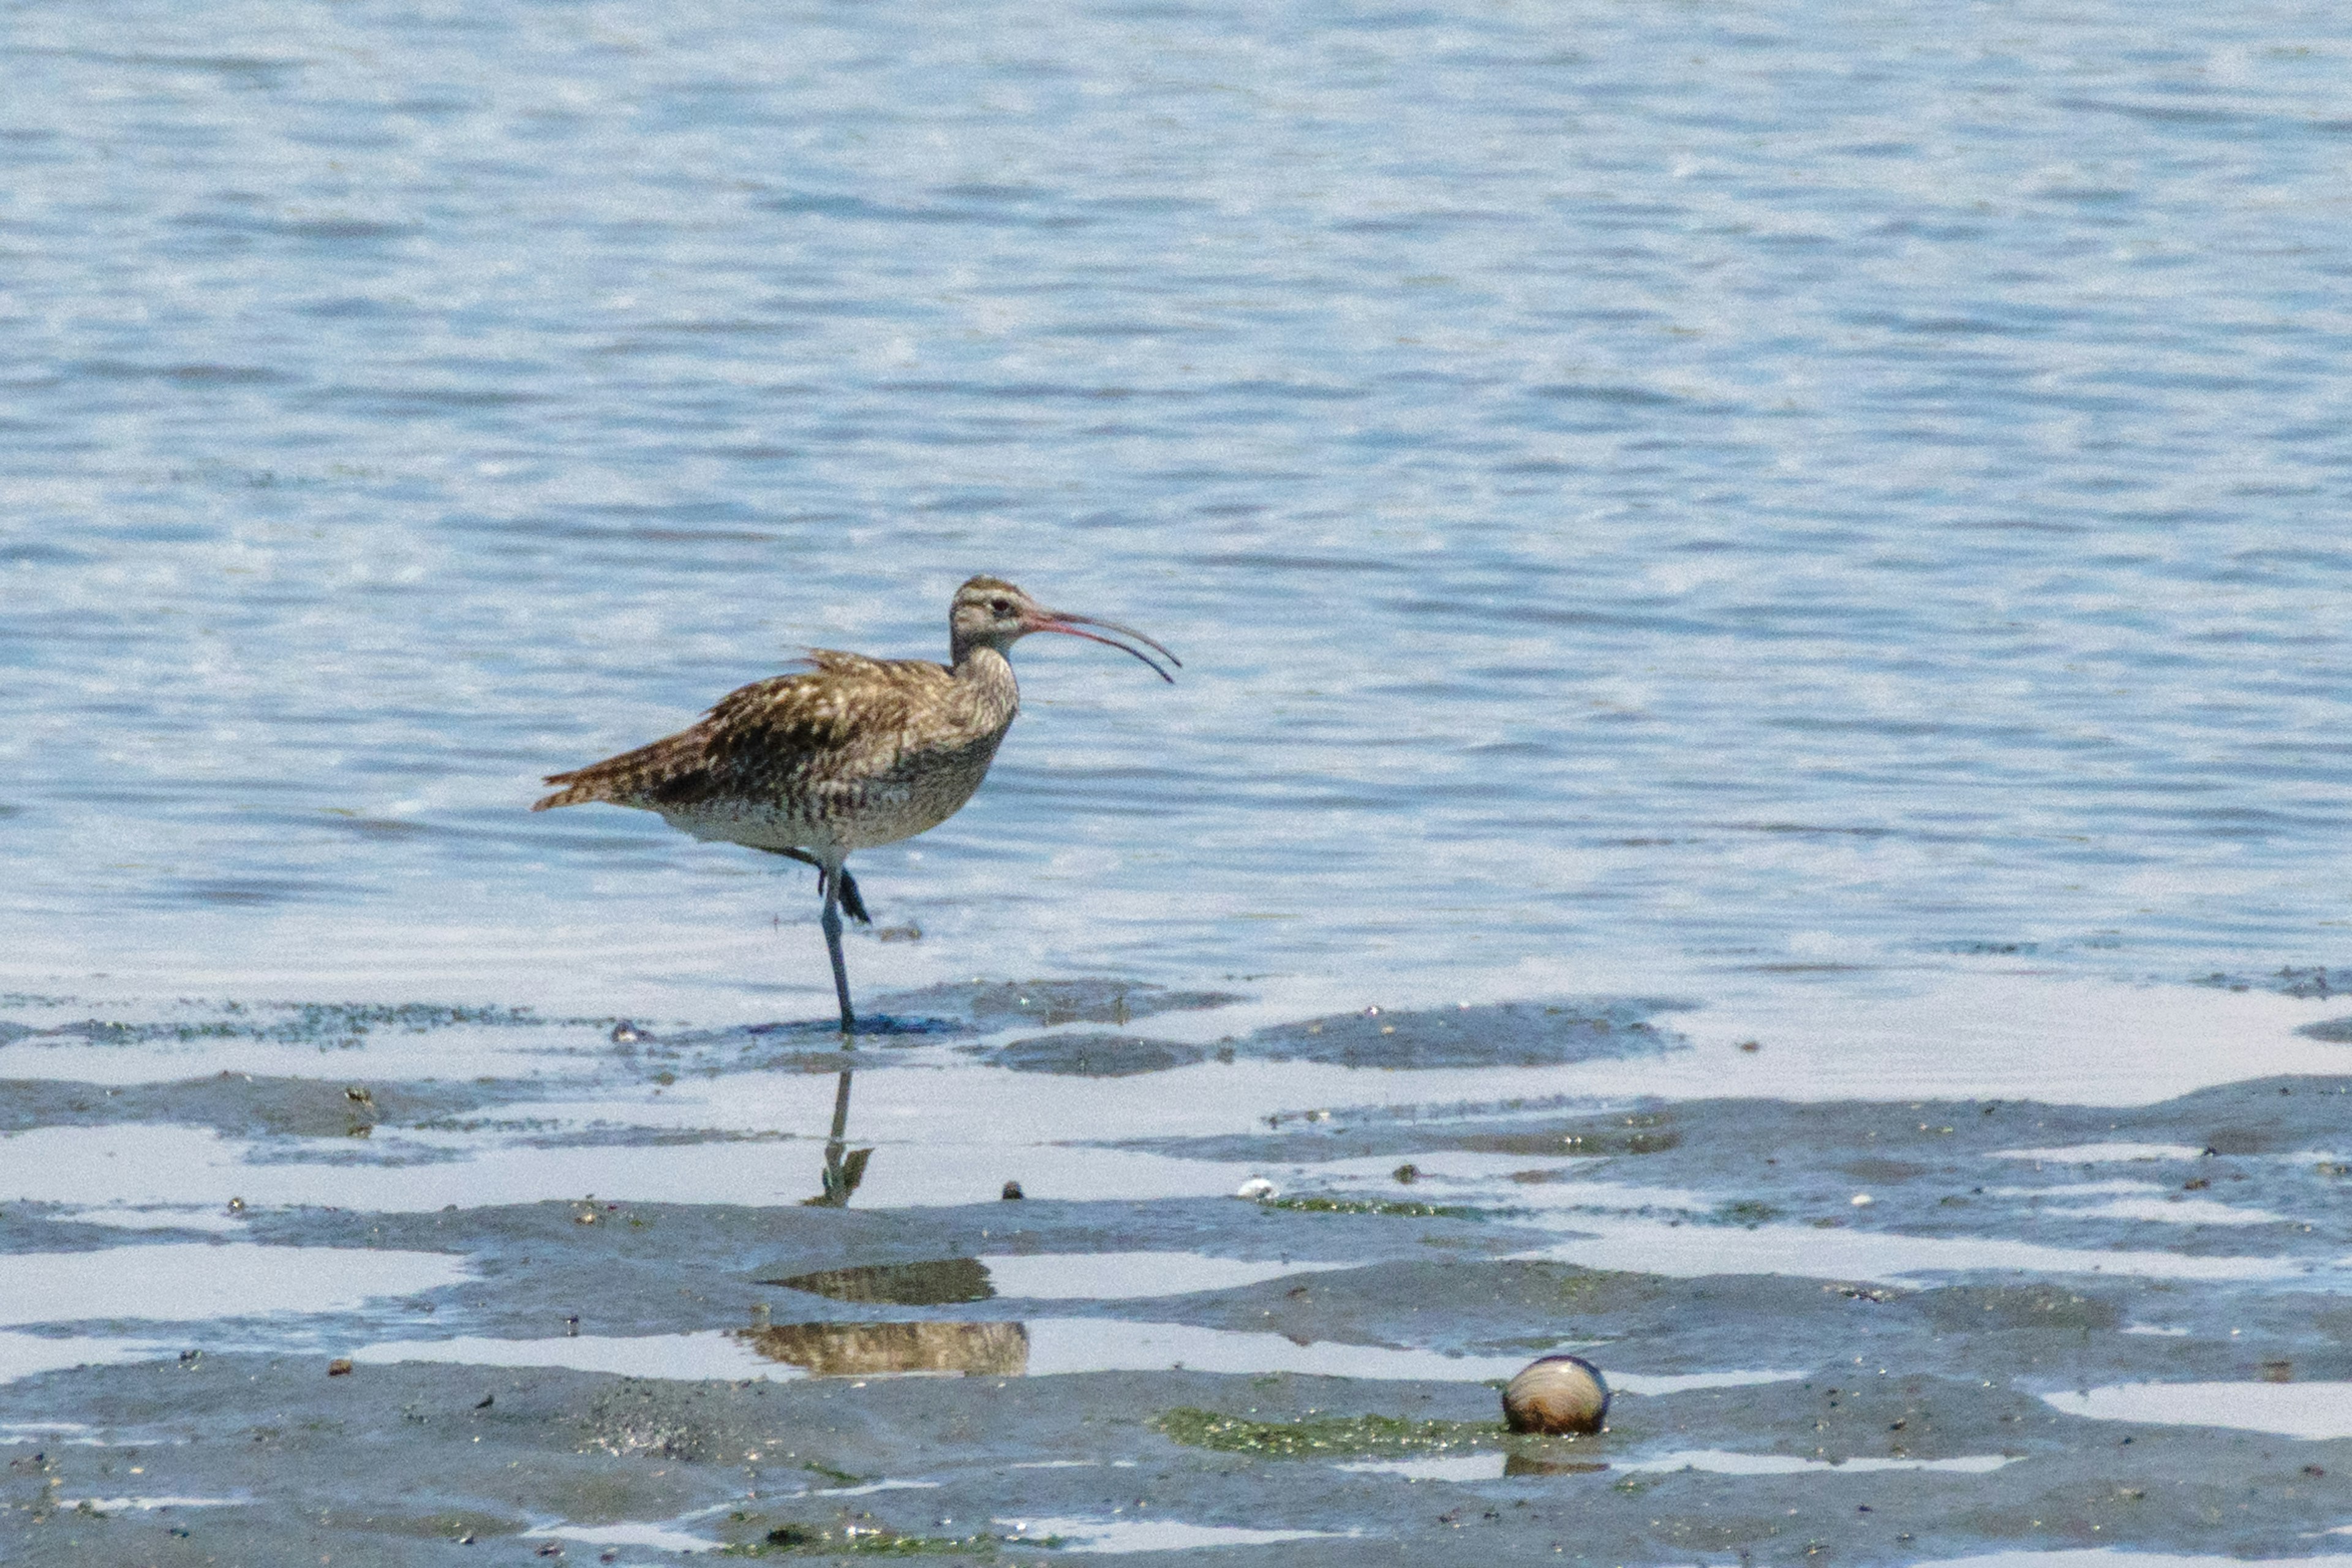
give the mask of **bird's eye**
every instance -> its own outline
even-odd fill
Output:
[[[992,613],[999,617],[1010,617],[1013,612],[1013,605],[1009,600],[999,598],[992,601],[991,607]]]

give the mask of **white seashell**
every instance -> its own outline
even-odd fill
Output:
[[[1233,1195],[1238,1198],[1259,1201],[1267,1200],[1278,1195],[1279,1189],[1273,1182],[1261,1176],[1254,1176],[1241,1184]]]
[[[1600,1431],[1612,1397],[1598,1367],[1580,1357],[1563,1354],[1543,1357],[1529,1364],[1513,1378],[1502,1395],[1506,1422],[1513,1432],[1585,1435]]]

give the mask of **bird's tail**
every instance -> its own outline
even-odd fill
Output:
[[[563,787],[534,803],[531,809],[537,811],[594,802],[635,805],[666,783],[672,783],[691,771],[700,755],[689,743],[690,733],[659,741],[572,771],[546,776],[543,782]]]
[[[599,763],[589,768],[547,776],[543,783],[566,786],[536,801],[530,808],[533,812],[615,798],[610,781],[595,776],[606,764]]]

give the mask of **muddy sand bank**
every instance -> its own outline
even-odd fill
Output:
[[[718,1030],[480,1014],[189,1013],[110,1024],[21,998],[5,1055],[0,1354],[5,1557],[27,1563],[675,1563],[698,1553],[1020,1562],[1110,1551],[1218,1562],[1916,1562],[2088,1548],[2242,1559],[2352,1555],[2352,1075],[2286,1072],[2129,1105],[1979,1097],[1630,1096],[1594,1087],[1626,1068],[1719,1058],[1726,1079],[1777,1050],[1661,1000],[1603,999],[1219,1027],[1228,997],[1104,984],[894,998],[891,1030],[845,1057],[798,1025]],[[1578,1440],[1507,1436],[1495,1388],[1532,1355],[1564,1348],[1595,1359],[1618,1390],[1605,1434]],[[2336,1051],[2320,1005],[2247,1016],[2285,1051]]]

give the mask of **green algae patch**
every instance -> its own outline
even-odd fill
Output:
[[[1274,1458],[1297,1458],[1418,1454],[1502,1446],[1508,1435],[1499,1423],[1434,1420],[1413,1421],[1381,1415],[1323,1416],[1312,1415],[1294,1420],[1263,1421],[1192,1407],[1177,1407],[1158,1417],[1151,1425],[1172,1441],[1189,1447]]]
[[[1486,1220],[1493,1211],[1461,1205],[1437,1205],[1408,1200],[1346,1199],[1317,1194],[1261,1199],[1264,1208],[1315,1213],[1370,1215],[1428,1218],[1441,1217],[1474,1220]]]

